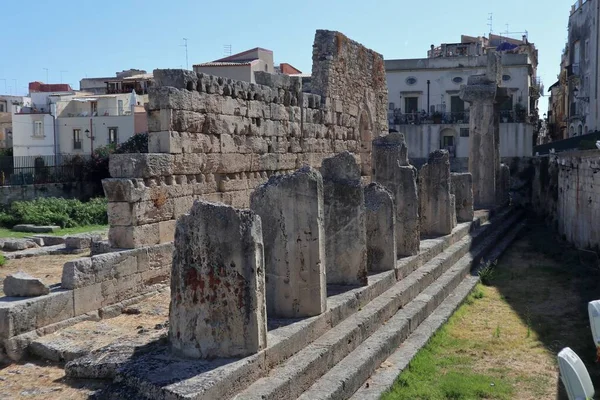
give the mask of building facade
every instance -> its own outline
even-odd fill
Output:
[[[411,59],[386,60],[385,65],[388,88],[389,103],[388,116],[390,127],[405,133],[408,142],[416,145],[409,146],[409,156],[413,158],[426,158],[431,151],[441,148],[448,149],[452,157],[467,157],[469,153],[469,105],[460,98],[460,87],[467,83],[469,76],[485,73],[487,65],[487,53],[493,51],[502,52],[502,86],[507,88],[510,96],[501,106],[501,129],[500,152],[503,157],[531,155],[538,120],[537,103],[543,86],[536,76],[537,62],[537,49],[525,38],[518,40],[492,35],[488,38],[463,36],[460,43],[443,44],[437,47],[431,46],[426,59]]]
[[[22,96],[0,95],[0,149],[12,148],[13,126],[12,116],[16,113],[20,113],[21,109],[29,107],[31,104],[31,99],[28,97]]]
[[[80,80],[80,90],[89,93],[97,95],[102,94],[128,94],[135,90],[137,95],[146,95],[149,87],[153,86],[153,77],[152,73],[147,73],[145,70],[131,69],[118,72],[112,77],[85,78]]]

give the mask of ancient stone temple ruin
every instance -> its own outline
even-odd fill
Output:
[[[435,151],[420,171],[409,163],[404,135],[388,132],[386,83],[382,56],[337,32],[316,31],[310,85],[296,77],[257,72],[254,84],[180,70],[154,70],[156,85],[149,90],[149,154],[113,154],[109,163],[112,178],[102,181],[109,203],[109,244],[104,253],[68,262],[61,286],[38,298],[0,303],[0,336],[5,353],[16,360],[28,350],[47,355],[43,336],[82,321],[91,322],[119,314],[126,306],[161,291],[170,297],[168,320],[156,327],[156,334],[100,346],[73,356],[63,348],[57,351],[69,377],[112,380],[102,394],[105,398],[284,399],[375,399],[393,383],[401,367],[440,325],[444,323],[478,281],[470,272],[485,257],[497,257],[519,232],[521,212],[510,208],[474,210],[474,203],[506,199],[508,173],[494,163],[478,175],[450,173],[447,151]],[[480,158],[495,151],[492,99],[473,96],[489,129],[478,133],[483,147]],[[482,179],[492,176],[493,185]],[[389,368],[377,369],[385,361]]]

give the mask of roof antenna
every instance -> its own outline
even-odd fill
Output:
[[[224,57],[225,56],[231,56],[232,52],[232,46],[231,44],[227,44],[223,46]]]
[[[487,25],[489,26],[489,32],[490,34],[493,33],[493,13],[489,13],[488,21]]]

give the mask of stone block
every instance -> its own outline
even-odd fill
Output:
[[[25,239],[16,239],[12,240],[7,240],[3,242],[3,249],[9,251],[16,251],[25,250],[30,248],[34,248],[38,246],[33,240]]]
[[[428,162],[420,169],[419,174],[420,227],[421,235],[430,236],[447,235],[451,233],[456,224],[456,214],[454,196],[451,192],[452,185],[450,171],[449,154],[447,150],[437,150],[429,154]]]
[[[407,150],[403,134],[392,133],[388,135],[380,137],[374,140],[372,146],[372,157],[373,181],[381,184],[393,194],[396,210],[396,230],[397,256],[409,256],[418,254],[420,245],[419,222],[419,203],[416,179],[417,171],[413,166],[408,164],[407,157]]]
[[[61,229],[60,226],[40,226],[29,224],[19,224],[12,227],[13,231],[21,232],[42,233],[46,233],[55,232]]]
[[[159,244],[171,242],[174,240],[174,236],[176,224],[176,220],[170,220],[168,221],[162,221],[158,223],[159,239]]]
[[[160,110],[155,110],[147,112],[148,128],[149,133],[152,133],[164,131],[169,131],[173,130],[172,126],[172,122],[173,110],[167,109],[162,109]],[[159,151],[149,151],[150,152],[161,152]]]
[[[59,245],[65,243],[65,238],[62,236],[41,235],[40,235],[36,235],[34,236],[43,240],[45,246],[52,246]]]
[[[172,171],[174,175],[192,175],[198,174],[203,172],[206,161],[206,157],[204,154],[194,153],[186,153],[184,154],[177,154],[173,155],[173,160]]]
[[[109,162],[109,170],[112,178],[146,178],[162,176],[168,176],[173,175],[173,167],[174,163],[173,156],[169,154],[131,153],[133,154],[111,154]]]
[[[364,190],[366,213],[367,261],[367,270],[370,272],[381,272],[395,269],[397,260],[396,241],[396,212],[392,193],[378,183],[370,183]]]
[[[95,255],[104,254],[110,252],[118,250],[116,249],[115,249],[110,246],[110,242],[107,240],[103,240],[99,241],[95,241],[91,243],[90,250],[91,256]]]
[[[156,86],[168,86],[180,89],[195,90],[198,82],[198,76],[195,72],[183,69],[155,69],[153,72],[154,81]]]
[[[452,193],[455,197],[455,202],[457,221],[460,222],[469,222],[473,221],[474,215],[473,195],[472,184],[472,175],[469,173],[451,173],[452,187]]]
[[[190,213],[179,219],[176,230],[171,280],[171,302],[169,320],[169,341],[174,351],[186,357],[199,358],[244,357],[266,348],[266,322],[264,260],[260,217],[248,210],[237,210],[225,205],[200,201],[195,203]]]
[[[367,285],[367,253],[366,222],[364,193],[360,183],[360,167],[351,153],[345,152],[324,160],[321,169],[324,187],[324,212],[325,246],[327,283],[343,285]]]
[[[65,237],[65,247],[73,249],[88,249],[91,247],[91,243],[95,241],[101,241],[103,235],[90,233],[91,234],[82,234]]]
[[[151,224],[136,226],[110,226],[108,235],[111,246],[117,248],[129,249],[149,245],[160,244],[159,223],[153,223]]]
[[[267,308],[269,315],[276,317],[291,318],[314,316],[326,311],[326,270],[324,224],[323,187],[322,177],[317,171],[309,168],[304,168],[291,175],[272,176],[269,181],[255,190],[250,199],[251,209],[262,217],[267,288]]]
[[[76,288],[73,291],[74,315],[77,316],[88,312],[97,310],[102,307],[104,298],[102,294],[102,287],[101,283],[98,283],[90,285]]]
[[[41,280],[21,271],[5,276],[3,283],[3,291],[6,296],[25,297],[34,297],[48,294],[50,291],[48,286],[44,284]]]
[[[92,259],[89,257],[86,257],[66,262],[63,267],[61,286],[64,289],[73,289],[94,284],[96,281],[96,275],[92,266]]]
[[[74,317],[73,296],[73,291],[67,290],[54,291],[47,295],[21,300],[13,300],[9,298],[5,298],[6,301],[0,303],[0,338],[7,338],[27,332],[58,322]]]

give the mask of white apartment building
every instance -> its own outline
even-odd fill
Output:
[[[13,127],[12,118],[13,114],[18,113],[23,108],[29,107],[31,104],[31,98],[23,96],[0,95],[0,149],[5,148],[12,148],[12,143]]]
[[[486,73],[487,53],[491,51],[501,51],[503,69],[502,86],[507,88],[510,96],[501,106],[500,148],[501,156],[506,157],[531,155],[537,115],[537,103],[541,86],[535,75],[537,64],[537,50],[526,39],[518,40],[491,35],[490,38],[463,36],[460,43],[443,44],[437,48],[432,45],[427,58],[386,60],[385,65],[388,88],[389,108],[388,113],[390,128],[405,133],[410,158],[426,158],[431,151],[441,148],[447,148],[453,157],[469,157],[469,104],[462,101],[459,97],[461,86],[466,84],[469,76]]]
[[[133,94],[91,95],[75,91],[69,92],[32,93],[32,106],[14,115],[15,127],[13,131],[13,156],[49,156],[63,154],[78,155],[91,155],[97,148],[111,144],[121,144],[136,133],[147,132],[147,120],[143,104],[147,102],[147,95],[137,96]]]

